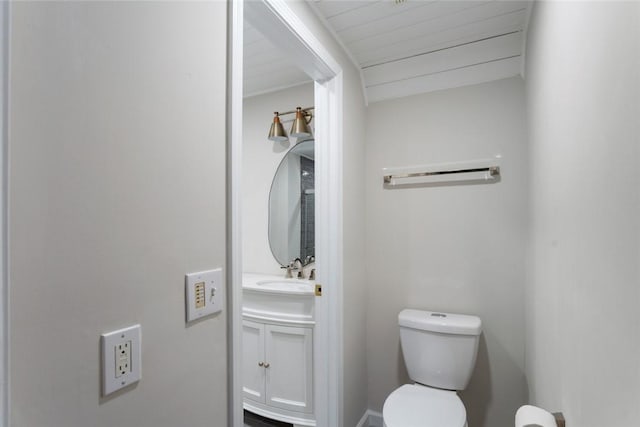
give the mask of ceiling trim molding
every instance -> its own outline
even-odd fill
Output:
[[[375,86],[368,87],[370,99],[372,103],[443,90],[473,85],[515,76],[519,74],[521,56],[516,56],[473,64],[415,77],[409,79],[389,82]]]
[[[360,83],[365,105],[368,106],[368,101],[367,88],[365,82],[363,71],[361,66],[352,53],[342,41],[338,34],[315,4],[314,2],[308,0],[307,4],[336,42],[342,49],[353,65],[359,73]]]
[[[243,94],[244,99],[262,95],[264,95],[292,88],[302,86],[308,84],[312,86],[314,82],[310,77],[308,80],[280,86],[254,92]]]
[[[526,70],[526,49],[528,36],[529,24],[531,18],[534,0],[529,0],[527,6],[525,14],[525,20],[522,32],[523,33],[522,40],[522,46],[521,48],[522,56],[520,74],[523,79],[525,78]]]
[[[342,71],[340,65],[330,54],[324,46],[289,7],[284,0],[263,0],[245,2],[245,17],[251,25],[264,35],[266,39],[278,44],[283,49],[287,50],[295,58],[303,58],[308,56],[309,52],[313,52],[313,62],[303,61],[297,65],[315,81],[326,81]]]

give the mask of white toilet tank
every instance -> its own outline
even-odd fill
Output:
[[[410,378],[414,381],[427,386],[450,390],[461,390],[465,389],[469,381],[475,365],[479,339],[481,331],[481,319],[475,316],[406,309],[399,313],[400,336],[403,355]]]

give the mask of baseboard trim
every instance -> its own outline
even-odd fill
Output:
[[[378,412],[371,410],[367,410],[363,415],[355,427],[383,427],[383,421],[382,414]]]
[[[367,411],[368,417],[368,427],[383,427],[383,420],[382,413],[375,411],[369,410]]]
[[[368,421],[369,415],[369,411],[365,411],[365,412],[357,424],[356,427],[369,427],[369,423]]]

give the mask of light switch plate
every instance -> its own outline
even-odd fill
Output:
[[[141,379],[141,325],[134,325],[129,327],[107,333],[101,335],[102,363],[102,391],[104,397]]]
[[[223,309],[224,295],[224,286],[222,268],[217,269],[187,274],[185,278],[186,314],[186,321],[191,322],[200,318],[219,312]]]

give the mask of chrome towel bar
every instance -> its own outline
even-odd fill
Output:
[[[393,179],[416,178],[452,174],[460,174],[482,172],[487,172],[490,177],[496,177],[500,175],[500,166],[491,166],[489,167],[465,169],[449,170],[444,170],[425,172],[418,172],[395,174],[383,175],[383,182],[386,184],[391,184]]]

